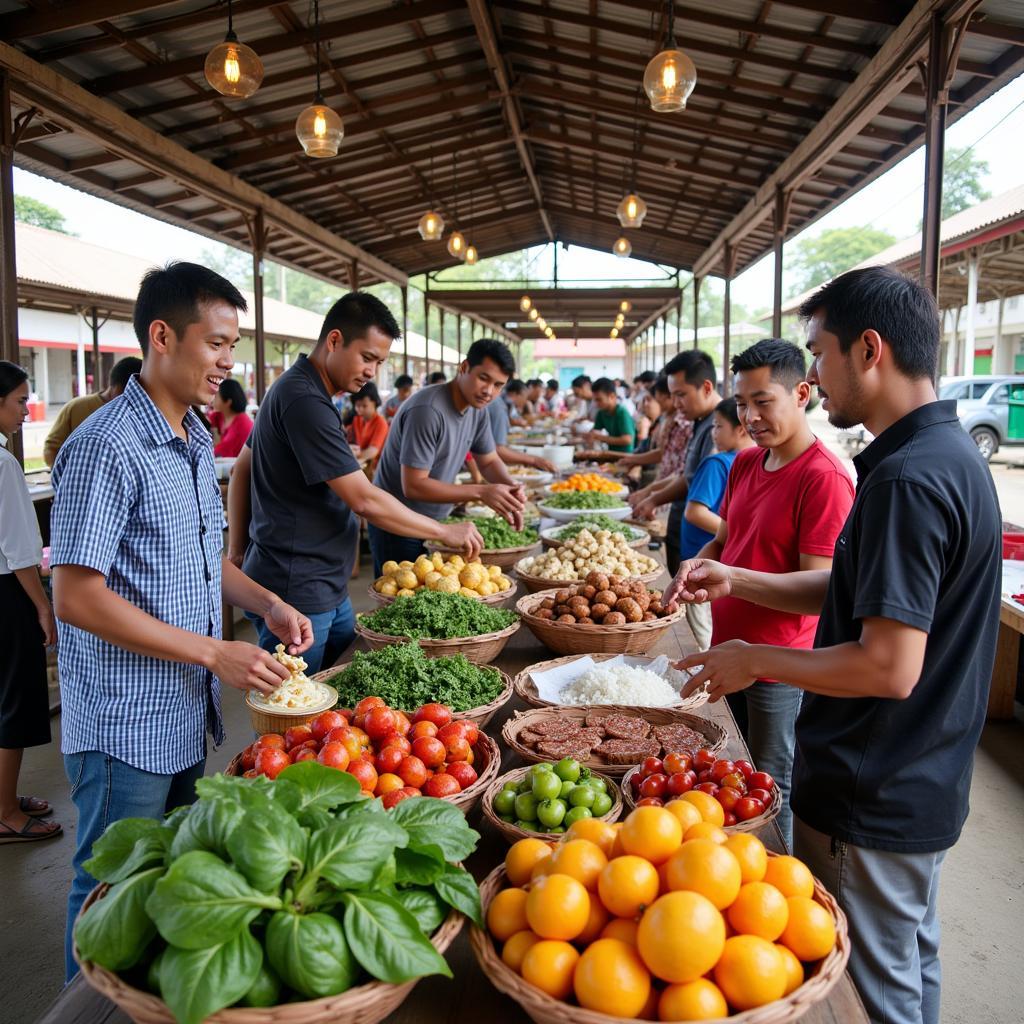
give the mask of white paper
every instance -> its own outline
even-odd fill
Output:
[[[667,656],[661,655],[650,661],[638,657],[619,655],[596,664],[590,656],[582,656],[573,661],[539,672],[531,671],[530,676],[536,686],[539,698],[552,703],[561,703],[560,693],[577,679],[597,665],[610,667],[624,665],[642,668],[663,677],[678,694],[690,677],[690,672],[673,669]]]

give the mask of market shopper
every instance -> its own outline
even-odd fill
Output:
[[[403,402],[413,393],[414,387],[413,378],[407,374],[402,374],[394,379],[394,392],[385,402],[381,411],[387,420],[391,420]]]
[[[46,840],[62,833],[59,823],[39,820],[52,812],[49,802],[41,798],[17,795],[18,782],[24,747],[47,744],[51,741],[45,647],[56,643],[56,630],[52,610],[39,576],[42,547],[38,525],[22,467],[6,447],[7,439],[21,428],[28,416],[29,374],[19,365],[0,359],[0,605],[4,610],[4,656],[0,663],[0,845]]]
[[[236,462],[229,486],[229,553],[253,579],[278,593],[311,619],[314,641],[303,657],[312,673],[333,662],[354,638],[354,614],[348,592],[359,534],[359,518],[403,538],[428,538],[475,556],[482,548],[482,540],[472,524],[443,525],[404,506],[392,494],[372,485],[352,452],[331,396],[340,393],[357,397],[357,404],[374,404],[366,397],[375,375],[401,331],[387,307],[373,295],[353,291],[337,301],[325,316],[316,346],[308,356],[302,355],[275,383],[263,402],[250,443]],[[273,631],[256,621],[260,645],[271,651],[276,643]],[[390,431],[397,429],[410,398],[393,421]]]
[[[594,421],[594,429],[585,435],[585,440],[591,444],[604,442],[612,452],[631,453],[635,446],[637,430],[633,417],[618,393],[615,382],[608,378],[600,378],[592,384],[593,401],[598,409]]]
[[[348,428],[348,442],[358,450],[359,457],[367,466],[374,467],[382,449],[388,432],[389,424],[380,412],[381,400],[376,386],[373,382],[369,382],[353,396],[353,403],[356,415]]]
[[[93,844],[111,822],[126,817],[157,817],[194,799],[194,783],[204,772],[207,731],[217,745],[224,741],[219,685],[269,693],[289,676],[286,668],[253,644],[221,640],[222,600],[256,613],[293,654],[306,650],[313,638],[309,621],[274,594],[248,579],[222,556],[223,507],[214,471],[212,440],[190,407],[208,404],[232,366],[243,296],[228,281],[204,266],[173,262],[144,276],[134,310],[135,333],[144,354],[142,373],[130,379],[123,395],[92,415],[62,447],[53,470],[55,497],[51,517],[53,590],[60,642],[58,650],[62,705],[62,750],[78,818],[73,880],[68,905],[66,960],[68,978],[78,971],[71,955],[71,930],[79,908],[95,882],[83,868]]]
[[[843,274],[811,296],[801,307],[813,361],[807,379],[818,387],[831,424],[843,429],[862,424],[876,439],[854,458],[858,479],[856,500],[837,542],[832,570],[774,575],[697,559],[683,565],[670,590],[686,600],[708,600],[730,595],[774,609],[820,616],[814,650],[793,650],[734,641],[680,662],[682,666],[704,665],[687,689],[709,683],[712,699],[747,688],[760,677],[782,678],[806,691],[796,731],[796,760],[793,780],[794,850],[837,898],[851,924],[851,973],[872,1020],[892,1024],[938,1024],[940,996],[938,885],[944,853],[957,841],[967,815],[974,752],[983,726],[999,625],[1002,521],[991,475],[957,418],[955,403],[935,400],[940,317],[927,289],[887,268],[868,268]]]
[[[453,382],[423,389],[404,403],[393,421],[373,482],[416,512],[438,521],[448,516],[454,504],[473,501],[486,504],[521,530],[525,491],[515,483],[496,452],[487,406],[497,399],[516,368],[509,347],[495,339],[477,339],[469,349]],[[377,576],[386,561],[414,560],[424,549],[421,540],[405,537],[371,523],[368,531]],[[463,467],[467,451],[472,454],[486,484],[456,485],[453,480]]]
[[[229,378],[222,381],[218,390],[218,394],[211,403],[212,411],[209,416],[209,422],[216,432],[215,436],[214,453],[215,457],[236,458],[245,444],[253,428],[253,419],[247,414],[247,399],[241,384],[235,378]]]
[[[497,454],[505,465],[522,465],[545,472],[556,473],[556,468],[553,463],[536,454],[517,451],[509,446],[508,439],[511,422],[511,408],[521,412],[526,400],[526,386],[520,381],[513,380],[507,384],[505,390],[506,394],[488,404],[487,411]],[[475,460],[470,457],[466,465],[475,469]],[[478,480],[474,474],[474,482],[478,483],[482,482],[482,477]]]

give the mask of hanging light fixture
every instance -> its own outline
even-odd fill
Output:
[[[261,59],[250,47],[240,42],[233,30],[231,0],[228,0],[228,29],[224,41],[213,48],[206,57],[204,72],[208,84],[221,95],[238,98],[247,98],[257,91],[263,79],[264,69]]]
[[[478,250],[476,248],[473,244],[467,244],[465,251],[464,260],[465,264],[472,266],[478,262],[479,258]]]
[[[630,301],[626,300],[622,300],[619,305],[620,313],[627,313],[631,311],[632,305]]]
[[[522,312],[528,312],[532,307],[532,301],[528,295],[523,295],[519,301],[519,307]]]
[[[622,228],[640,228],[648,210],[647,205],[643,199],[632,190],[621,200],[617,208],[617,215]]]
[[[619,334],[619,330],[617,327],[613,327],[610,332],[610,337],[613,339],[617,338]]]
[[[545,332],[548,326],[546,321],[543,317],[537,317],[536,324],[539,329]]]
[[[612,251],[615,256],[622,258],[628,258],[632,252],[632,246],[629,240],[625,236],[621,236],[613,243]]]
[[[678,48],[674,35],[674,0],[667,0],[667,32],[664,48],[648,62],[642,84],[655,112],[675,112],[685,109],[686,103],[696,84],[697,76],[695,65],[688,55]]]
[[[451,233],[448,239],[447,246],[447,250],[450,255],[461,260],[465,258],[467,245],[464,235],[457,229]]]
[[[432,241],[439,240],[443,235],[445,224],[444,217],[430,208],[420,219],[418,223],[418,230],[423,240]],[[433,152],[431,148],[429,159],[429,167],[430,179],[428,183],[428,188],[433,181]]]
[[[296,121],[296,134],[307,156],[318,158],[335,157],[344,134],[343,122],[339,115],[324,103],[321,91],[320,42],[319,25],[319,0],[314,1],[316,67],[316,92],[313,103],[301,112]]]
[[[531,307],[528,313],[528,316],[531,321],[536,321],[539,316],[539,312],[535,307]]]

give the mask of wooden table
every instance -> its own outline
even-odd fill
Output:
[[[458,1024],[485,1021],[489,1024],[523,1024],[529,1020],[517,1003],[497,992],[478,966],[468,943],[468,925],[445,954],[452,968],[454,979],[434,977],[421,980],[405,1003],[387,1019],[392,1024]],[[127,1024],[129,1019],[119,1009],[86,985],[80,976],[68,986],[37,1024]],[[834,987],[828,999],[811,1009],[801,1020],[806,1024],[863,1024],[868,1018],[848,974]],[[469,814],[470,822],[483,836],[468,865],[478,880],[483,879],[504,856],[508,844],[486,822],[477,808]],[[512,676],[529,665],[552,657],[524,625],[512,639],[496,664]],[[703,713],[720,723],[729,733],[725,751],[733,759],[749,756],[725,701],[705,706]],[[651,653],[679,657],[693,650],[692,636],[683,622],[665,635]],[[491,737],[499,737],[502,724],[516,710],[524,710],[527,706],[514,697],[486,728]],[[784,850],[781,834],[773,824],[757,833],[770,849]],[[502,771],[518,766],[520,762],[514,753],[504,749]],[[339,663],[350,660],[352,650],[366,650],[363,640],[358,641],[339,658]]]

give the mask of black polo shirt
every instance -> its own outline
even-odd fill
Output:
[[[856,500],[836,545],[831,577],[815,640],[816,648],[859,640],[863,618],[882,617],[928,632],[923,670],[908,699],[838,698],[806,693],[796,728],[796,751],[791,804],[796,815],[814,829],[862,847],[907,853],[945,851],[957,841],[967,814],[974,751],[984,723],[997,638],[1001,592],[1001,518],[991,473],[957,419],[955,401],[921,406],[887,429],[854,460],[858,477]]]

